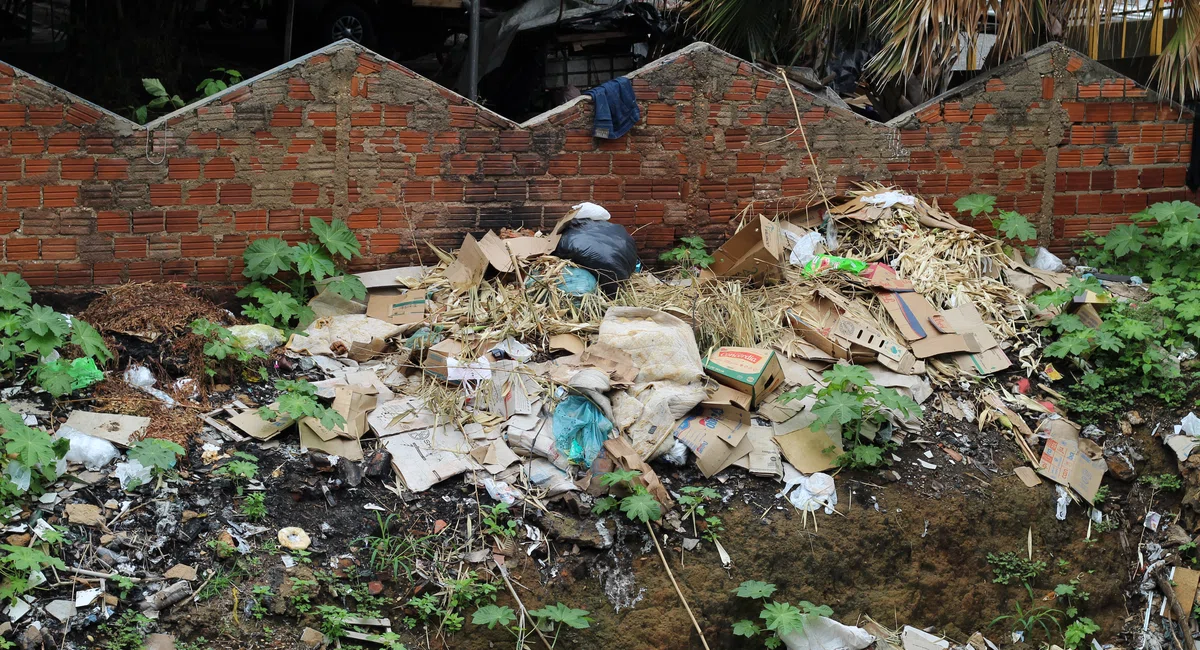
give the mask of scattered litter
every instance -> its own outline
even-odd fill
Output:
[[[279,530],[277,536],[278,542],[284,547],[290,550],[304,550],[308,548],[310,544],[310,539],[307,533],[303,529],[296,527],[287,527]]]

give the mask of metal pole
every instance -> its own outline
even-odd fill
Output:
[[[468,68],[468,99],[475,102],[478,98],[479,60],[480,12],[480,0],[466,0],[469,4],[469,23],[468,58],[467,62]]]
[[[292,60],[292,50],[293,36],[294,20],[295,0],[288,0],[288,5],[285,24],[284,37],[284,62]]]

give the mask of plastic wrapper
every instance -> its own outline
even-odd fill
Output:
[[[569,396],[556,406],[553,416],[553,429],[557,448],[569,461],[589,467],[600,452],[612,429],[612,425],[597,406],[583,396]]]
[[[804,264],[801,272],[806,276],[810,277],[821,274],[829,270],[837,270],[855,274],[861,273],[868,267],[867,263],[856,259],[827,255],[817,255]]]
[[[523,495],[504,481],[497,481],[489,477],[484,477],[481,482],[488,494],[495,500],[512,506]]]
[[[128,490],[147,483],[151,480],[152,476],[150,468],[144,466],[137,460],[130,460],[116,464],[113,476],[119,480],[123,490]]]
[[[1067,269],[1061,259],[1043,247],[1039,247],[1036,254],[1033,259],[1028,265],[1036,269],[1054,272],[1060,272]]]
[[[256,348],[268,352],[283,344],[284,336],[281,331],[271,326],[259,324],[251,325],[237,325],[229,328],[230,333],[242,349],[249,349]]]
[[[97,470],[111,462],[119,456],[119,452],[113,443],[107,440],[91,436],[64,425],[56,432],[55,437],[68,440],[70,445],[65,457],[67,461],[83,464],[88,470]]]
[[[562,276],[557,285],[559,289],[568,294],[579,296],[595,292],[598,287],[598,282],[595,276],[585,269],[569,266],[565,266],[562,271]]]

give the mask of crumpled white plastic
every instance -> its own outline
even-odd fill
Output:
[[[792,242],[792,250],[788,261],[793,265],[802,266],[816,255],[815,251],[817,247],[825,242],[825,238],[820,232],[814,231],[808,233],[802,236],[787,230],[783,230],[784,234]]]
[[[819,472],[806,477],[802,476],[798,479],[786,479],[789,485],[794,482],[796,486],[788,496],[790,502],[798,509],[813,512],[823,507],[826,514],[833,514],[837,501],[836,489],[833,477],[827,474]],[[785,494],[788,489],[785,485]]]
[[[529,347],[510,336],[492,348],[495,350],[500,350],[516,361],[523,362],[529,361],[534,355],[533,351]]]
[[[1194,412],[1191,412],[1182,418],[1180,424],[1174,426],[1174,433],[1177,435],[1184,434],[1196,437],[1200,437],[1200,418],[1197,417]]]
[[[860,201],[877,207],[884,208],[892,207],[898,203],[909,206],[915,205],[915,197],[901,191],[892,190],[872,195],[859,197]]]
[[[481,481],[487,492],[494,500],[505,503],[507,505],[512,505],[522,496],[521,492],[511,486],[507,482],[501,481],[497,481],[488,477],[484,477]]]
[[[134,487],[146,484],[152,479],[150,468],[145,467],[137,460],[129,460],[117,464],[113,475],[120,481],[122,489],[130,489],[130,484],[136,481]]]
[[[859,627],[848,626],[827,617],[814,617],[806,620],[802,630],[781,635],[783,642],[788,650],[861,650],[875,642],[875,637]]]
[[[590,202],[584,202],[572,206],[572,210],[571,214],[573,219],[584,219],[600,221],[607,221],[611,219],[610,213],[603,207]]]
[[[1057,272],[1065,270],[1065,265],[1061,259],[1043,247],[1039,247],[1034,258],[1029,264],[1032,268],[1046,271]]]
[[[64,424],[55,434],[55,438],[68,439],[69,447],[64,457],[68,461],[83,464],[88,470],[98,470],[119,456],[119,451],[110,441],[88,435]]]

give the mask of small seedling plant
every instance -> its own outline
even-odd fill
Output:
[[[835,460],[839,466],[854,468],[873,468],[885,464],[884,451],[890,440],[890,429],[884,425],[888,420],[886,410],[891,409],[906,418],[922,416],[922,409],[915,401],[891,388],[875,384],[869,370],[862,366],[838,364],[822,374],[826,384],[821,388],[811,385],[802,386],[782,394],[784,402],[801,399],[815,394],[816,402],[811,411],[817,416],[814,427],[825,428],[832,424],[841,425],[844,453]]]
[[[680,237],[679,245],[660,254],[660,260],[671,263],[677,266],[682,277],[691,277],[697,268],[703,269],[709,267],[716,259],[708,253],[706,242],[699,236]]]
[[[409,581],[413,579],[419,559],[434,559],[434,554],[428,545],[434,536],[430,535],[419,537],[409,534],[400,535],[392,533],[393,521],[400,521],[396,514],[389,514],[386,519],[376,512],[379,533],[358,539],[355,543],[370,551],[369,563],[374,571],[388,571],[395,580],[402,575]]]
[[[723,521],[719,517],[707,515],[707,507],[710,502],[719,499],[719,494],[713,488],[698,486],[688,486],[681,488],[678,502],[683,510],[683,520],[692,520],[693,536],[700,536],[707,541],[716,542],[719,533],[724,530]],[[704,522],[703,535],[698,531],[697,518]]]
[[[268,356],[258,348],[243,348],[229,329],[206,319],[196,319],[190,326],[193,333],[205,341],[202,350],[205,360],[205,373],[210,379],[214,379],[222,369],[225,377],[232,379],[235,375],[236,366],[247,366],[256,360],[264,360]]]
[[[240,511],[249,521],[256,522],[260,522],[266,519],[268,512],[265,503],[265,492],[255,492],[244,497],[239,507]]]
[[[257,239],[249,245],[243,255],[245,264],[243,274],[252,282],[237,293],[238,297],[249,299],[243,308],[243,315],[260,323],[288,330],[311,322],[313,314],[307,304],[318,284],[328,280],[326,288],[347,299],[360,300],[366,297],[366,288],[358,277],[345,272],[339,267],[361,255],[361,246],[356,236],[344,222],[336,219],[329,223],[314,217],[310,219],[311,241],[291,245],[276,237]]]
[[[0,404],[0,440],[4,449],[3,471],[0,475],[0,506],[8,506],[21,503],[25,499],[41,495],[46,487],[59,478],[58,461],[66,455],[70,441],[64,438],[54,439],[44,430],[27,426],[20,415],[14,412],[6,404]]]
[[[257,413],[265,420],[274,421],[284,418],[298,420],[307,417],[312,417],[320,421],[321,425],[331,430],[346,423],[344,417],[334,409],[321,405],[316,397],[317,387],[305,380],[294,380],[280,379],[275,382],[276,389],[282,392],[277,397],[277,408],[261,407]]]
[[[38,385],[57,399],[81,387],[70,372],[71,363],[60,356],[67,345],[76,346],[81,353],[81,358],[90,358],[99,366],[112,360],[112,354],[97,331],[89,324],[79,318],[66,316],[48,307],[31,303],[31,288],[17,273],[0,273],[0,376],[16,373],[19,363],[24,362],[30,367],[32,376]]]
[[[508,539],[516,536],[519,524],[512,518],[508,504],[501,502],[490,507],[484,506],[480,507],[483,515],[482,521],[485,534],[492,535],[502,539]]]
[[[627,495],[619,499],[612,496],[607,496],[597,499],[593,507],[593,513],[602,514],[618,508],[632,521],[637,521],[648,525],[650,521],[658,521],[662,516],[662,508],[658,501],[650,494],[647,488],[636,480],[642,473],[637,470],[616,470],[599,476],[600,483],[610,489],[614,488],[626,490]]]
[[[497,584],[481,579],[476,572],[471,571],[459,578],[446,580],[440,593],[427,593],[409,600],[406,605],[414,610],[417,616],[406,619],[410,627],[416,627],[418,621],[427,625],[437,620],[439,628],[452,633],[460,631],[465,623],[463,613],[467,607],[481,607],[494,603],[498,590]]]
[[[1175,492],[1183,489],[1183,482],[1179,476],[1166,473],[1155,475],[1146,475],[1139,478],[1138,482],[1145,485],[1149,485],[1154,491]]]
[[[815,617],[829,617],[833,615],[832,609],[824,605],[819,606],[807,601],[800,601],[797,606],[787,602],[775,602],[772,597],[776,590],[775,584],[753,580],[749,580],[741,583],[734,593],[739,597],[759,602],[762,606],[759,617],[763,622],[763,628],[753,621],[745,619],[736,622],[733,626],[733,634],[751,639],[764,632],[769,635],[763,640],[766,647],[772,649],[783,647],[783,636],[803,632],[805,625]]]
[[[555,605],[528,611],[528,615],[532,618],[535,626],[545,635],[549,635],[548,644],[550,648],[555,648],[560,634],[564,629],[588,629],[592,620],[588,617],[589,611],[571,608],[558,601]],[[472,617],[472,624],[486,626],[489,630],[498,626],[506,630],[516,638],[518,647],[522,646],[532,630],[526,628],[523,617],[519,622],[516,614],[510,607],[491,604],[477,609]]]
[[[234,484],[237,496],[241,496],[247,483],[255,478],[258,472],[257,458],[245,452],[236,451],[232,453],[233,459],[213,471],[214,475],[229,478]]]

